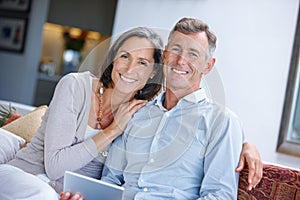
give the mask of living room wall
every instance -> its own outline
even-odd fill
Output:
[[[119,0],[115,18],[114,33],[117,34],[135,26],[148,26],[161,29],[170,30],[177,20],[184,16],[197,17],[207,22],[218,37],[218,43],[216,52],[217,62],[215,66],[220,75],[225,91],[225,99],[226,105],[239,115],[244,125],[246,138],[257,146],[264,161],[300,168],[300,159],[298,158],[277,153],[276,148],[288,74],[290,60],[299,5],[299,0],[243,0],[228,0],[224,1],[216,0],[143,0]]]
[[[33,101],[33,98],[35,90],[35,85],[37,72],[42,44],[42,29],[47,17],[48,7],[49,0],[31,0],[31,6],[27,29],[26,39],[24,51],[23,53],[8,52],[4,51],[0,51],[0,99],[5,100],[14,101],[31,105]]]

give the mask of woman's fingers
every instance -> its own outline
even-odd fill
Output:
[[[129,105],[128,110],[131,115],[131,118],[133,114],[147,103],[147,101],[143,100],[131,100],[133,101],[129,102]]]
[[[125,129],[127,125],[127,124],[134,114],[137,111],[147,103],[147,101],[145,100],[137,100],[135,99],[131,101],[120,105],[117,111],[114,116],[114,121],[119,129],[123,132]]]

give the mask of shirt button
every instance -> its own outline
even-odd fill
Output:
[[[146,188],[144,188],[143,191],[146,192],[149,190]]]
[[[152,157],[149,162],[152,163],[154,162],[154,159]]]

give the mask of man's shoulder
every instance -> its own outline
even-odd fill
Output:
[[[223,118],[223,120],[228,121],[234,120],[235,121],[240,121],[238,115],[223,103],[218,102],[208,98],[207,98],[200,102],[198,102],[198,108],[202,111],[199,113],[203,113],[205,115],[209,116],[209,118],[213,120],[216,118]]]

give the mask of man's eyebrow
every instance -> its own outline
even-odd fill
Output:
[[[174,46],[182,48],[181,47],[181,45],[175,43],[173,44],[167,45],[170,47],[174,47]]]
[[[193,48],[189,48],[188,50],[196,53],[200,55],[201,55],[201,51],[197,49]]]

